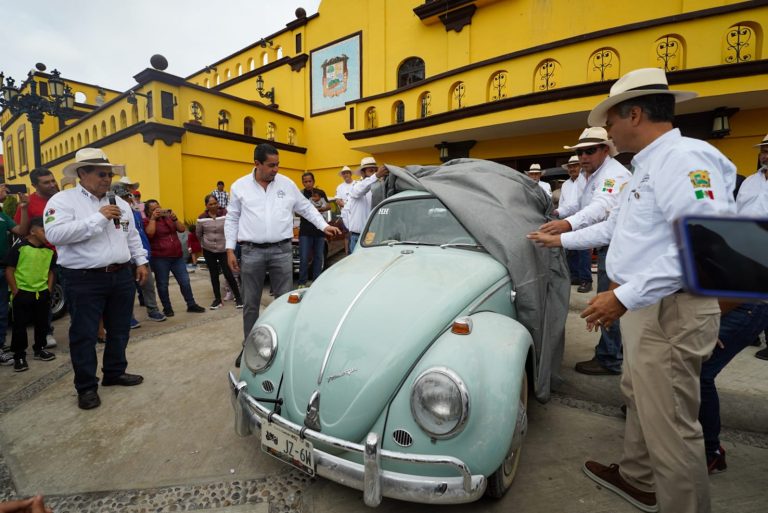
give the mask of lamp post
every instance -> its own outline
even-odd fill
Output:
[[[264,81],[262,75],[258,75],[256,82],[256,89],[259,94],[261,98],[266,98],[270,100],[270,105],[274,107],[275,105],[275,88],[273,87],[268,91],[265,92]]]
[[[26,114],[29,122],[32,127],[34,159],[35,167],[41,167],[40,125],[43,121],[45,113],[57,117],[61,128],[65,119],[70,118],[74,103],[74,95],[71,89],[60,77],[60,73],[54,69],[48,79],[47,83],[40,83],[40,93],[38,93],[38,83],[35,79],[34,72],[30,71],[26,82],[16,87],[14,78],[6,77],[0,72],[0,109],[9,109],[12,115]],[[37,64],[38,71],[45,71],[45,65]],[[29,92],[22,93],[25,84],[29,84]]]

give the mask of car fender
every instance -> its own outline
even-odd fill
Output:
[[[509,448],[518,415],[520,390],[526,368],[526,361],[533,346],[531,336],[523,326],[512,318],[492,312],[481,312],[471,315],[472,331],[467,335],[457,335],[448,330],[441,334],[412,369],[390,404],[382,444],[383,448],[397,451],[426,454],[451,455],[465,462],[473,474],[481,473],[488,476],[499,467]],[[447,439],[433,439],[421,429],[414,419],[411,410],[411,393],[414,382],[423,371],[435,367],[448,368],[459,376],[469,391],[469,412],[464,427],[457,435]],[[395,430],[406,430],[412,437],[413,443],[407,448],[395,442]],[[439,476],[442,469],[434,468],[423,472]],[[404,471],[405,466],[393,465],[392,470]]]

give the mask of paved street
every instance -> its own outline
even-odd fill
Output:
[[[95,511],[157,512],[199,510],[222,512],[302,511],[307,512],[367,511],[359,492],[294,472],[261,452],[254,437],[242,439],[234,434],[226,377],[241,343],[241,314],[230,301],[223,309],[199,314],[184,314],[179,291],[173,290],[177,316],[162,323],[146,322],[144,309],[136,310],[143,327],[133,331],[129,351],[129,371],[144,374],[146,383],[134,388],[101,388],[102,407],[89,411],[78,410],[66,348],[66,319],[57,322],[58,358],[52,362],[30,361],[30,372],[15,374],[9,367],[0,368],[0,498],[43,493],[56,512]],[[600,490],[579,470],[586,457],[610,463],[618,457],[624,428],[615,400],[618,378],[592,378],[586,386],[564,368],[567,385],[546,405],[530,403],[530,427],[517,480],[509,493],[500,501],[482,500],[474,504],[444,508],[440,511],[507,511],[628,512],[636,510],[605,490]],[[714,512],[761,512],[765,510],[764,478],[768,471],[768,437],[764,434],[730,430],[723,436],[730,466],[728,472],[712,477]],[[737,424],[764,418],[766,392],[764,363],[752,357],[750,348],[734,364],[733,373],[722,377],[732,397],[747,402],[748,416],[734,418]],[[586,335],[575,311],[588,295],[573,297],[565,366],[589,353],[593,340]],[[207,272],[198,270],[191,278],[198,303],[208,306],[212,299]],[[385,500],[379,511],[433,511],[437,509]],[[749,394],[741,394],[745,374],[764,377],[751,383]]]

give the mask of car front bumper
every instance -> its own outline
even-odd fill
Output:
[[[245,381],[239,381],[231,371],[229,377],[233,407],[235,411],[235,432],[241,436],[248,436],[259,431],[264,422],[271,422],[311,441],[362,455],[363,465],[321,451],[315,447],[314,454],[317,474],[334,482],[363,491],[366,506],[378,506],[383,497],[428,504],[455,504],[475,501],[483,495],[488,481],[483,475],[472,475],[467,466],[459,459],[447,456],[422,455],[382,450],[379,435],[373,432],[368,434],[364,444],[357,444],[329,436],[293,423],[268,410],[249,394]],[[456,477],[433,477],[393,472],[381,469],[381,459],[410,463],[416,465],[443,465],[454,469],[460,475]]]

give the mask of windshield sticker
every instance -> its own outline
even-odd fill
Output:
[[[365,240],[365,244],[371,244],[374,242],[376,234],[374,233],[376,232],[370,232],[370,231],[366,233]]]

